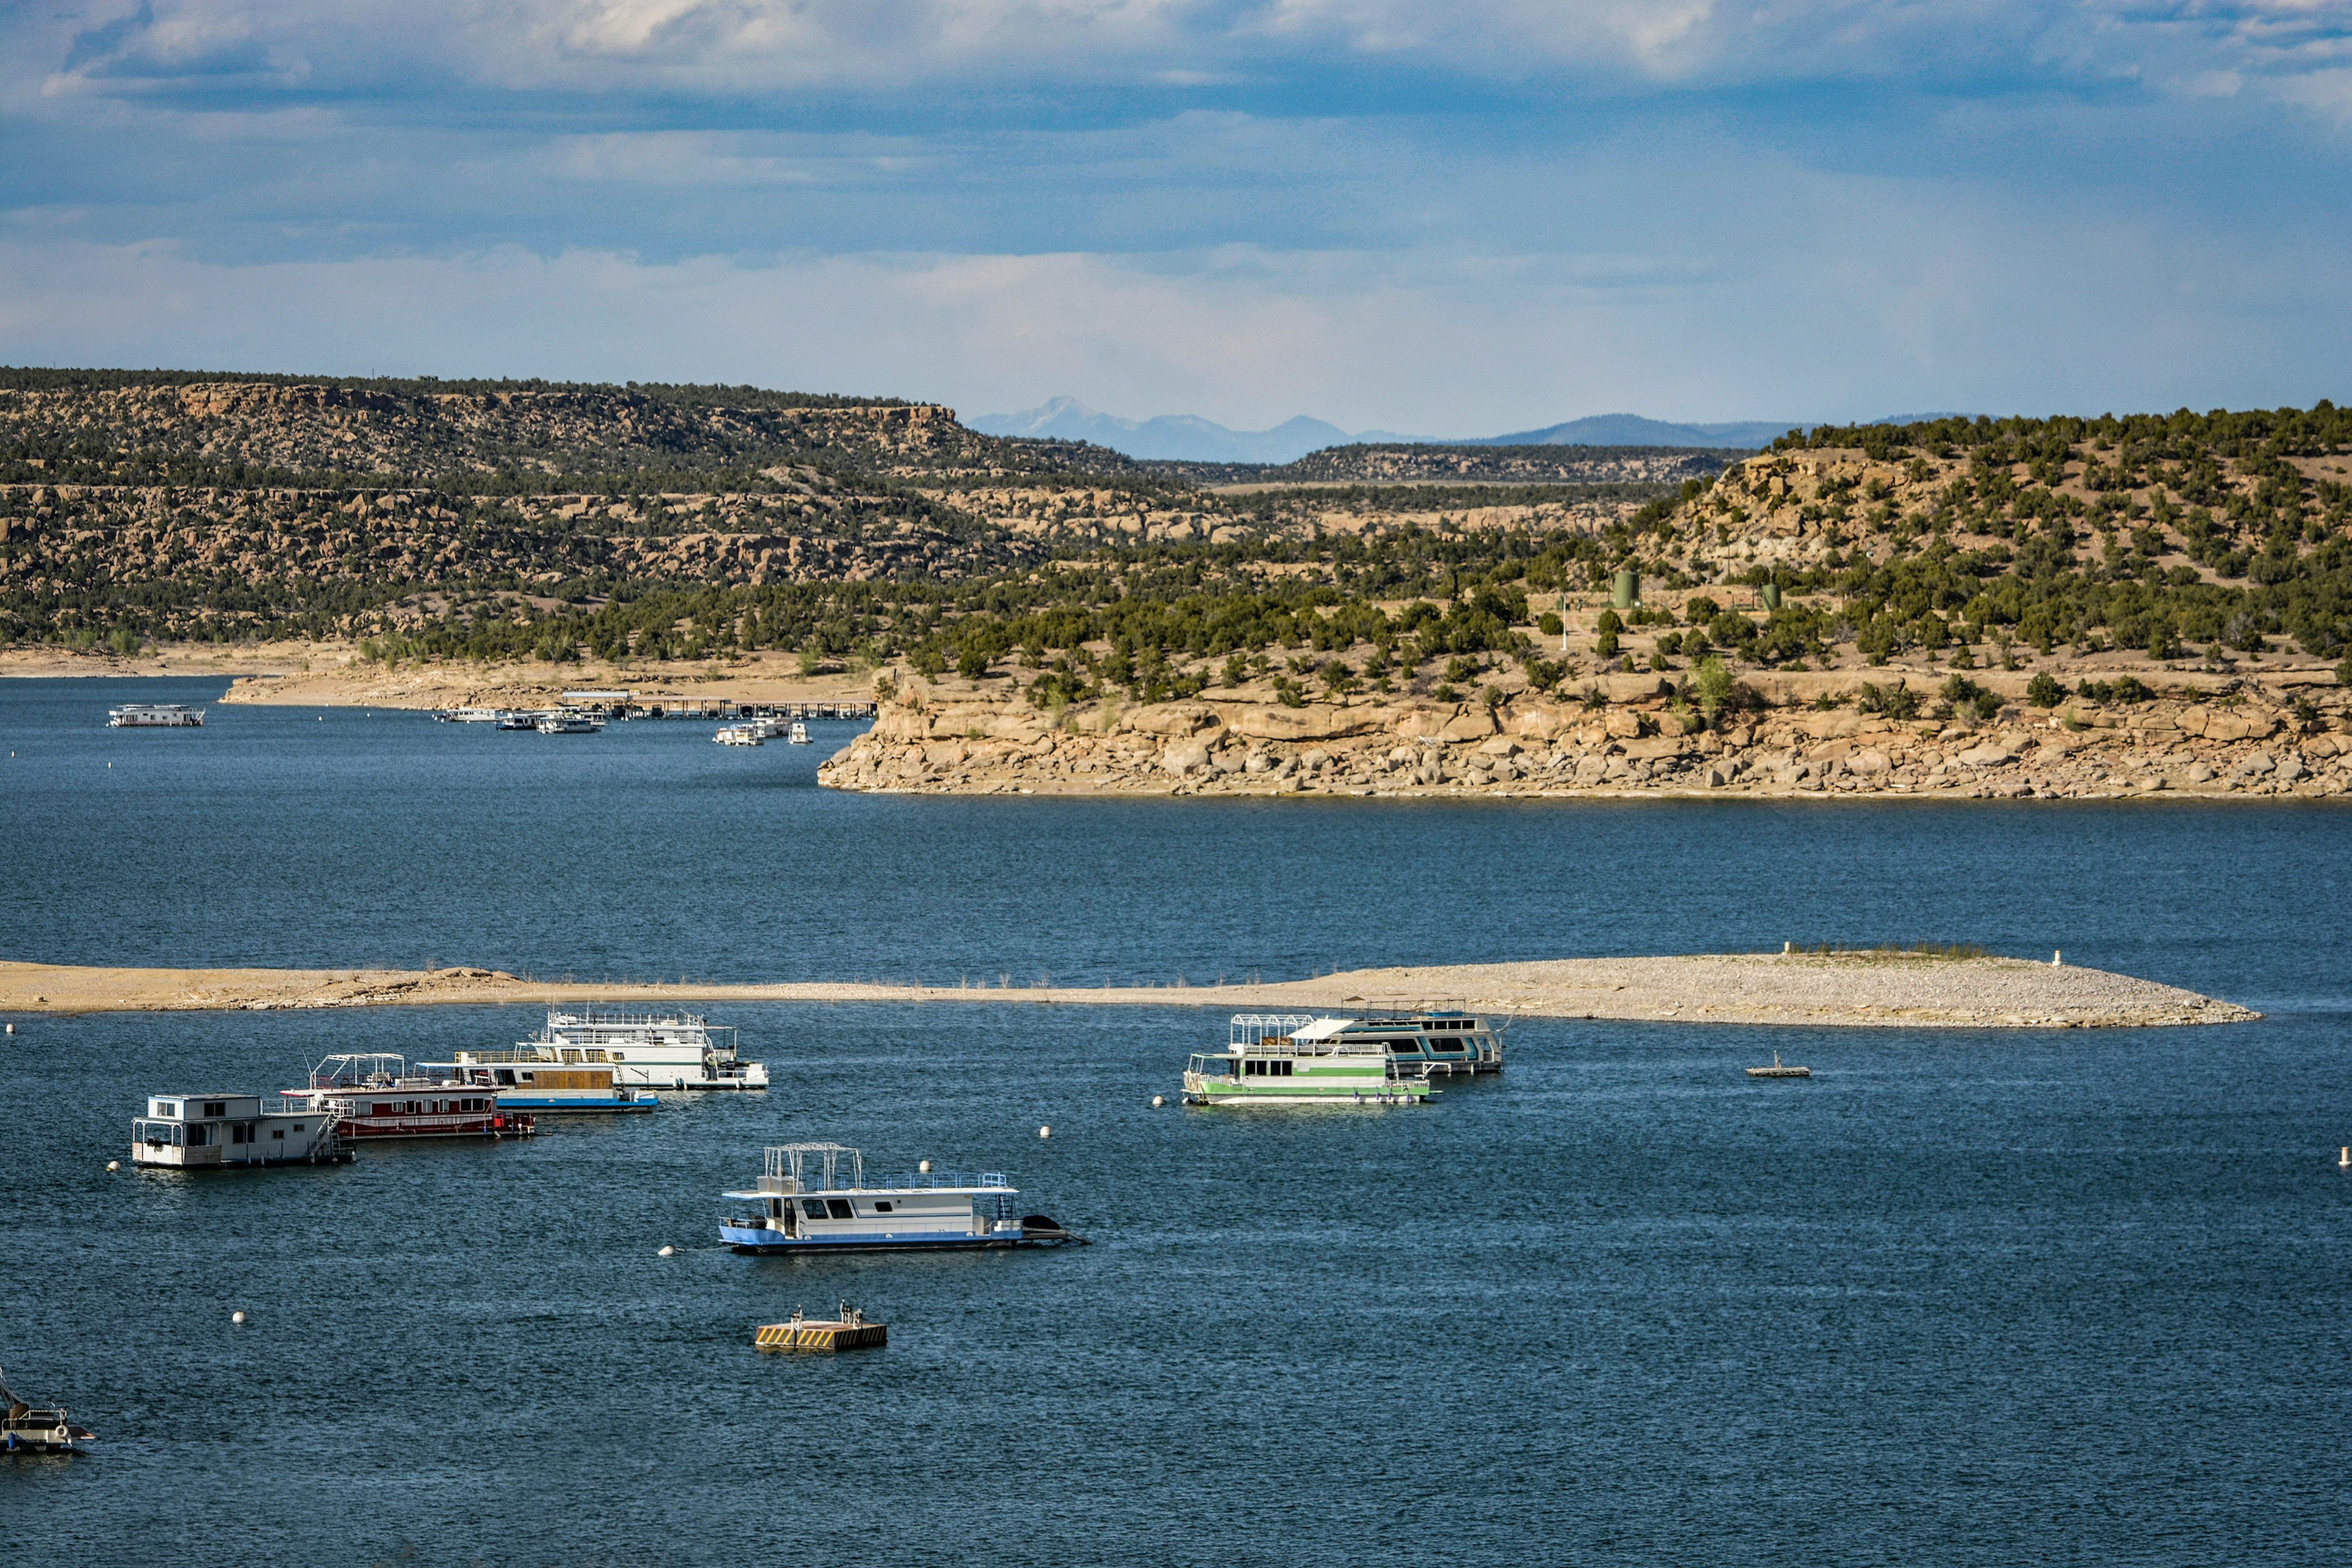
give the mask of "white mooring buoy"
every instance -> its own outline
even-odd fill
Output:
[[[15,1023],[7,1023],[5,1026],[5,1033],[12,1037],[16,1032]]]
[[[676,1251],[674,1246],[665,1245],[657,1251],[657,1258],[667,1258],[673,1257]]]
[[[1050,1139],[1052,1131],[1049,1125],[1041,1125],[1038,1131],[1038,1135],[1041,1140]]]
[[[919,1162],[919,1173],[929,1173],[932,1168],[931,1162],[927,1159]]]
[[[242,1326],[247,1321],[247,1315],[242,1310],[232,1312],[232,1324]]]
[[[2053,949],[2053,967],[2062,967],[2062,952]]]
[[[106,1168],[109,1173],[115,1173],[120,1171],[120,1160],[108,1162]]]
[[[1156,1095],[1151,1100],[1151,1106],[1156,1109],[1164,1107],[1165,1101],[1163,1096]]]
[[[2352,1145],[2343,1146],[2339,1158],[2339,1169],[2352,1169]]]

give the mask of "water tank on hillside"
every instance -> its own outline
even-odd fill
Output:
[[[1621,569],[1615,574],[1612,600],[1612,606],[1621,610],[1633,608],[1638,602],[1638,574],[1631,569]]]
[[[1768,583],[1761,589],[1761,602],[1766,611],[1776,611],[1781,607],[1782,598],[1780,588],[1777,584]]]

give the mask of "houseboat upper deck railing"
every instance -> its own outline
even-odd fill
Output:
[[[934,1190],[1011,1189],[1004,1173],[916,1172],[897,1173],[867,1179],[863,1173],[862,1152],[846,1145],[814,1143],[770,1146],[765,1151],[762,1188],[777,1194],[815,1194],[830,1192],[908,1192]]]

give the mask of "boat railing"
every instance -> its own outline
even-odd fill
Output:
[[[1229,1044],[1234,1047],[1255,1047],[1268,1037],[1286,1037],[1315,1021],[1314,1015],[1252,1014],[1233,1015],[1230,1025]]]
[[[636,1028],[659,1026],[688,1027],[707,1027],[707,1016],[681,1012],[635,1011],[592,1002],[557,1005],[550,1010],[547,1020],[549,1027],[613,1026]]]
[[[827,1181],[821,1173],[798,1178],[774,1177],[776,1195],[822,1194],[828,1193],[906,1193],[928,1191],[988,1190],[1014,1191],[1005,1173],[999,1172],[918,1172],[882,1175],[858,1182],[841,1180]]]
[[[1475,1016],[1464,998],[1398,995],[1350,996],[1341,1002],[1350,1014],[1367,1023],[1387,1025],[1411,1023],[1432,1017]]]

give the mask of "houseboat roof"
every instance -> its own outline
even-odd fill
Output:
[[[880,1179],[860,1186],[804,1186],[795,1193],[764,1189],[731,1190],[720,1194],[723,1197],[747,1199],[868,1195],[889,1196],[920,1192],[954,1195],[1017,1193],[1002,1173],[973,1173],[921,1174]]]

